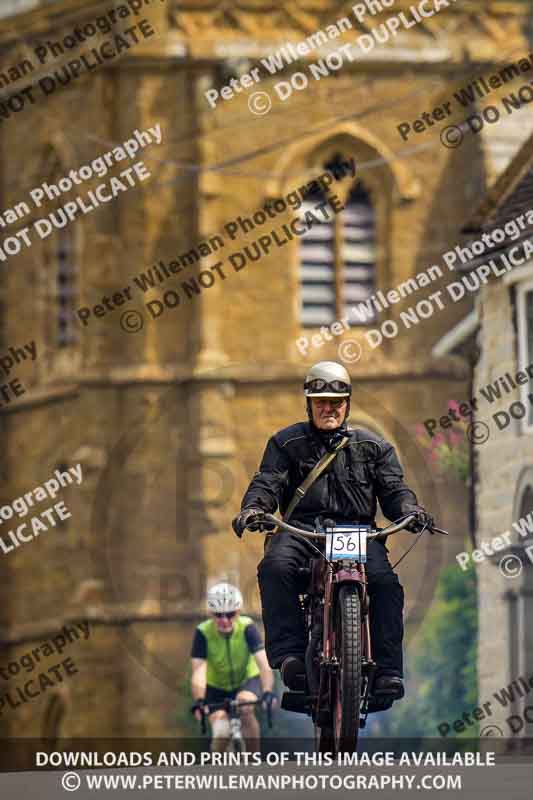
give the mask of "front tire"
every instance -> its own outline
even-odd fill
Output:
[[[359,594],[355,586],[348,584],[340,588],[337,601],[335,620],[335,654],[340,665],[334,682],[333,691],[334,704],[333,711],[333,735],[336,753],[356,751],[360,722],[360,711],[362,680],[361,665],[361,611]]]

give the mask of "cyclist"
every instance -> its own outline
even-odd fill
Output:
[[[293,525],[312,530],[317,519],[332,519],[336,524],[365,523],[374,526],[378,500],[385,516],[392,521],[413,513],[416,517],[408,528],[414,532],[433,524],[432,518],[418,503],[417,497],[404,482],[402,468],[392,445],[372,432],[361,428],[354,429],[347,426],[352,390],[350,375],[343,366],[335,362],[319,362],[310,369],[304,383],[308,420],[283,429],[269,439],[261,464],[244,495],[240,513],[233,521],[234,531],[240,538],[246,528],[255,529],[262,513],[274,513],[277,508],[284,514],[303,481],[322,457],[348,439],[329,464],[300,497],[290,517]],[[308,541],[287,532],[281,532],[272,536],[258,570],[268,660],[273,669],[280,669],[282,679],[289,688],[299,688],[304,673],[305,631],[298,595],[304,590],[306,578],[299,573],[299,568],[307,564],[314,552]],[[373,655],[378,667],[374,686],[377,701],[371,710],[385,710],[404,695],[402,650],[403,632],[403,589],[387,558],[388,550],[383,542],[373,541],[368,544],[366,569],[370,602],[370,618]],[[371,440],[374,444],[356,445],[361,440]]]
[[[198,625],[195,631],[191,652],[192,666],[191,690],[194,701],[191,710],[197,720],[201,721],[201,713],[207,713],[212,731],[212,751],[222,752],[226,749],[230,734],[229,720],[225,711],[220,709],[210,713],[209,704],[219,703],[227,698],[248,701],[261,699],[263,707],[276,705],[276,699],[273,690],[274,680],[260,635],[251,618],[240,614],[242,596],[240,590],[228,583],[223,582],[215,585],[207,592],[207,605],[210,612],[210,618]],[[254,712],[255,706],[244,706],[240,711],[244,738],[251,750],[259,751],[260,728]]]

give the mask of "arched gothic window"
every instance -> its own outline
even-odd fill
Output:
[[[374,208],[368,192],[359,181],[352,189],[345,202],[343,210],[335,214],[331,205],[327,205],[328,219],[312,226],[300,239],[300,322],[305,327],[316,327],[330,324],[336,320],[346,317],[351,325],[368,324],[375,319],[375,310],[370,306],[365,304],[366,313],[357,313],[360,304],[368,300],[375,289],[376,251],[376,224]],[[320,188],[308,197],[298,213],[302,217],[321,203],[328,202],[328,197]],[[324,166],[325,170],[334,166],[334,161]]]

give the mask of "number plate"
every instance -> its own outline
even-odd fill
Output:
[[[326,557],[331,561],[346,559],[354,560],[365,564],[367,560],[367,535],[371,526],[338,526],[327,531],[326,550]]]

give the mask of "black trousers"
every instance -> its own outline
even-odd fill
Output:
[[[313,550],[305,540],[286,532],[280,532],[272,537],[267,552],[258,567],[258,576],[265,630],[265,640],[267,657],[272,668],[278,668],[285,657],[291,655],[303,657],[307,645],[304,622],[297,596],[305,590],[308,578],[299,574],[298,569],[307,565],[313,556]],[[389,674],[403,676],[402,644],[403,636],[403,610],[404,596],[403,589],[389,562],[385,545],[381,542],[373,541],[368,543],[366,568],[370,606],[370,627],[373,657],[378,665],[380,675]]]

